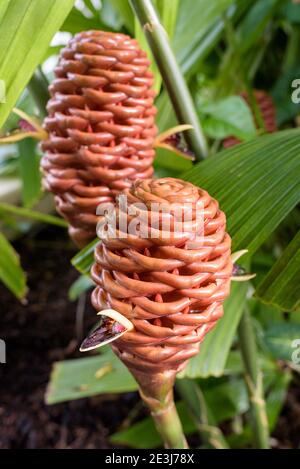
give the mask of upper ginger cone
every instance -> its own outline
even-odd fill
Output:
[[[140,383],[145,383],[146,377],[170,373],[174,377],[185,365],[188,359],[198,353],[199,345],[206,335],[214,326],[223,313],[223,303],[230,290],[230,278],[232,273],[231,250],[231,240],[226,231],[226,219],[217,202],[205,191],[188,182],[177,179],[165,178],[156,180],[149,179],[136,181],[131,188],[124,191],[129,209],[133,209],[136,203],[144,204],[142,220],[137,234],[125,235],[130,223],[134,219],[134,215],[130,215],[127,225],[117,223],[116,237],[109,230],[101,233],[102,242],[97,246],[95,253],[95,263],[92,269],[92,277],[97,285],[92,295],[92,302],[97,312],[110,307],[130,319],[134,326],[133,330],[127,332],[113,344],[113,350],[128,367]],[[191,214],[191,219],[187,217],[179,231],[176,215],[178,209]],[[124,210],[124,203],[117,199],[115,210],[118,215]],[[157,222],[154,230],[150,234],[149,223],[151,219]],[[162,224],[170,220],[168,229]],[[159,212],[161,205],[156,204],[163,204],[163,212]]]
[[[48,116],[45,120],[44,125],[50,137],[41,144],[44,154],[41,165],[44,175],[44,187],[55,194],[56,209],[70,224],[70,235],[78,246],[82,247],[96,237],[97,207],[100,203],[114,201],[116,195],[125,188],[129,188],[135,179],[149,178],[153,175],[154,141],[157,131],[154,120],[156,109],[153,104],[155,93],[152,89],[153,77],[149,69],[150,62],[135,40],[123,34],[98,31],[87,31],[76,35],[62,51],[55,72],[55,79],[49,88],[51,98],[47,105]]]

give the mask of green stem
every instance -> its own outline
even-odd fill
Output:
[[[268,422],[264,397],[262,374],[259,364],[256,342],[254,332],[251,321],[251,317],[248,310],[245,310],[241,319],[238,329],[239,340],[245,371],[245,379],[247,387],[252,416],[253,431],[256,445],[258,449],[269,449],[269,433]]]
[[[176,388],[188,407],[192,417],[197,427],[200,436],[204,444],[216,449],[228,449],[229,447],[223,434],[220,428],[218,428],[215,418],[207,403],[199,385],[197,385],[195,381],[188,379],[178,379],[176,383]]]
[[[148,42],[156,61],[172,103],[178,120],[180,124],[190,124],[194,128],[186,132],[186,140],[195,155],[196,159],[200,160],[206,157],[208,153],[207,143],[198,118],[189,90],[170,45],[168,37],[150,0],[129,0],[137,16],[146,35]]]
[[[0,204],[0,211],[4,212],[21,217],[34,220],[41,222],[50,224],[66,228],[68,227],[68,223],[64,220],[60,218],[50,215],[45,214],[21,207],[18,207],[2,202]]]
[[[39,67],[35,72],[27,86],[28,89],[32,95],[35,102],[39,110],[41,118],[45,117],[47,113],[46,108],[47,103],[49,99],[48,84],[47,80],[45,76]]]
[[[155,425],[164,442],[165,448],[170,449],[187,449],[188,447],[182,428],[180,420],[172,397],[172,402],[168,403],[168,405],[163,405],[160,410],[152,410],[149,405],[152,417],[154,419]]]
[[[186,449],[188,447],[174,401],[173,394],[173,389],[176,373],[173,369],[162,372],[151,373],[143,372],[132,369],[131,372],[139,384],[140,393],[141,397],[150,410],[153,419],[158,432],[161,436],[164,442],[165,448],[172,449]]]

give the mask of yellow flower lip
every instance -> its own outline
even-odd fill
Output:
[[[163,132],[157,136],[154,142],[154,146],[157,148],[163,148],[168,150],[183,158],[193,161],[195,160],[194,154],[189,153],[187,149],[181,149],[179,142],[176,141],[176,137],[179,136],[180,141],[180,134],[187,130],[193,129],[193,126],[188,124],[182,124],[184,125],[179,125],[169,129]]]
[[[0,137],[0,144],[14,143],[29,137],[33,138],[37,140],[45,140],[48,138],[48,134],[46,130],[42,126],[36,118],[28,115],[23,111],[17,108],[13,108],[13,112],[19,116],[22,120],[29,124],[29,125],[33,130],[19,130],[14,131],[10,134],[2,137]]]

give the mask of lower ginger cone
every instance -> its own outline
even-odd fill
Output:
[[[113,350],[134,376],[140,387],[140,393],[150,410],[167,448],[182,448],[187,447],[173,400],[173,386],[177,373],[183,369],[189,359],[198,353],[200,344],[206,335],[216,324],[223,313],[223,302],[229,293],[232,270],[231,251],[231,240],[226,231],[226,219],[217,202],[205,191],[188,182],[177,179],[165,178],[156,180],[150,179],[136,181],[131,188],[125,190],[122,197],[117,198],[115,210],[116,230],[103,227],[98,234],[102,240],[95,250],[95,263],[92,269],[92,277],[96,284],[92,297],[93,306],[99,312],[110,308],[133,325],[128,330],[117,322],[111,321],[108,329],[101,325],[99,329],[100,334],[97,341],[97,329],[94,333],[91,346],[91,336],[83,343],[81,350],[93,348],[103,341],[103,331],[109,329],[108,342],[112,340],[112,323],[116,329],[116,339],[112,345]],[[184,214],[184,219],[179,226],[180,215]]]

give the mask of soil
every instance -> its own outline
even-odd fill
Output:
[[[78,348],[79,342],[76,338],[76,312],[77,302],[68,301],[68,289],[79,275],[70,264],[70,259],[76,252],[66,237],[62,237],[62,230],[48,229],[33,237],[27,237],[15,246],[20,255],[22,264],[27,273],[29,290],[26,306],[22,304],[0,283],[1,312],[0,317],[0,335],[6,342],[7,356],[5,365],[0,365],[1,394],[0,399],[0,448],[111,448],[107,436],[117,430],[128,415],[128,411],[139,401],[137,393],[130,393],[118,396],[104,396],[48,406],[44,402],[45,391],[53,362],[79,356]],[[87,294],[84,322],[84,331],[88,330],[95,322],[95,313],[91,306]]]
[[[0,283],[1,312],[0,317],[0,337],[6,341],[7,351],[7,363],[0,366],[1,393],[0,398],[0,448],[111,448],[109,436],[129,422],[127,418],[129,412],[140,402],[137,393],[131,393],[115,396],[103,396],[48,406],[44,402],[45,391],[53,362],[79,356],[78,347],[80,339],[76,330],[76,314],[77,302],[70,302],[67,293],[69,288],[78,275],[74,268],[70,265],[70,259],[76,252],[61,229],[50,228],[27,236],[14,245],[20,254],[23,268],[27,271],[29,291],[26,304],[22,304]],[[300,388],[294,388],[288,394],[283,412],[274,435],[275,447],[288,448],[297,447],[296,435],[300,433]],[[95,315],[87,297],[85,309],[83,334],[95,323]],[[136,418],[145,416],[145,410],[139,410]],[[197,437],[190,442],[197,446],[199,442]]]

